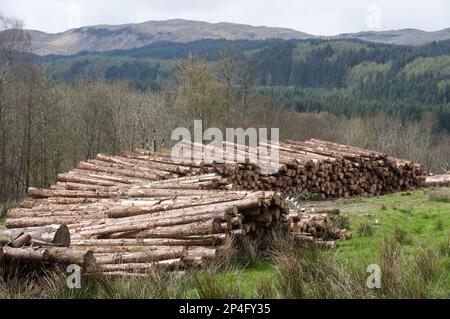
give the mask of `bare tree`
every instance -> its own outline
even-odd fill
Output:
[[[219,59],[218,64],[221,79],[224,81],[225,87],[225,105],[227,112],[230,112],[233,105],[233,94],[232,96],[233,88],[233,83],[236,77],[236,72],[238,57],[239,43],[237,42],[233,44],[226,46],[225,45],[219,50],[218,55]]]
[[[13,179],[14,175],[11,165],[16,166],[13,162],[8,160],[8,155],[9,147],[11,151],[17,151],[15,145],[12,145],[13,141],[11,131],[12,110],[8,105],[10,99],[14,98],[14,94],[10,90],[11,82],[17,78],[17,76],[22,74],[21,69],[27,69],[27,64],[31,63],[31,43],[29,35],[23,28],[23,23],[17,19],[7,17],[0,13],[0,180],[5,181]],[[6,188],[5,190],[3,184],[0,189],[0,201],[6,201],[10,199],[10,194]],[[15,185],[19,187],[16,181]],[[9,154],[10,157],[14,154]]]
[[[244,118],[246,119],[249,105],[249,96],[252,89],[255,83],[255,79],[256,67],[255,63],[250,57],[245,56],[241,59],[238,75],[239,87],[241,95],[242,103],[242,110]]]

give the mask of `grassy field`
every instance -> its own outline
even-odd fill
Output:
[[[338,242],[337,249],[328,251],[297,247],[287,240],[274,239],[274,249],[271,253],[271,262],[264,261],[256,254],[251,242],[244,251],[244,263],[237,261],[235,256],[229,256],[205,269],[182,276],[157,272],[151,275],[148,280],[104,281],[88,282],[80,291],[69,291],[60,283],[61,278],[47,278],[38,285],[32,284],[32,290],[24,283],[0,284],[0,297],[37,296],[45,290],[43,295],[49,298],[59,297],[80,298],[304,298],[450,298],[450,189],[420,189],[415,191],[374,198],[358,198],[319,202],[305,202],[304,207],[339,207],[343,213],[342,224],[353,232],[352,240]],[[372,264],[378,264],[382,271],[382,289],[373,289],[366,288],[367,267]]]
[[[420,189],[415,191],[373,198],[342,199],[324,202],[305,202],[305,207],[338,207],[344,215],[348,217],[349,228],[353,234],[353,239],[346,241],[339,241],[336,250],[324,252],[326,257],[339,263],[350,271],[358,273],[363,277],[369,264],[382,264],[382,254],[385,245],[390,245],[404,262],[405,272],[414,270],[411,265],[428,260],[432,265],[422,265],[423,268],[429,267],[433,269],[423,271],[435,272],[437,277],[431,281],[426,293],[430,297],[450,297],[450,257],[449,253],[450,237],[450,189]],[[246,296],[251,296],[255,288],[252,283],[257,282],[259,278],[271,278],[276,274],[276,267],[266,265],[243,273],[241,282]],[[417,269],[417,276],[421,274],[421,269]]]
[[[337,290],[349,287],[354,290],[354,294],[338,291],[330,296],[323,293],[322,297],[378,297],[401,298],[415,297],[450,298],[450,189],[420,189],[415,191],[373,198],[362,198],[344,199],[322,202],[305,202],[304,207],[338,207],[347,218],[348,228],[353,232],[353,239],[346,241],[339,241],[336,250],[319,252],[320,258],[312,260],[315,266],[331,267],[328,273],[339,278],[331,278]],[[238,269],[221,275],[223,282],[239,282],[241,296],[248,298],[257,298],[264,286],[273,288],[271,297],[296,297],[285,293],[282,281],[283,273],[287,274],[286,269],[280,269],[280,264],[256,261],[253,265],[245,269]],[[370,264],[379,264],[387,278],[387,290],[369,291],[364,287],[367,276],[366,269]],[[309,289],[318,289],[319,284],[331,284],[319,277],[326,274],[313,273],[310,281],[317,280],[317,284],[313,282],[300,282]],[[313,298],[322,296],[312,291],[305,291],[304,297]],[[339,280],[345,281],[339,284]]]

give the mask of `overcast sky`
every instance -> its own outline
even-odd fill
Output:
[[[450,27],[450,0],[429,0],[425,1],[415,0],[129,0],[125,1],[111,0],[0,0],[0,11],[9,16],[13,16],[23,19],[27,28],[49,32],[58,32],[85,25],[134,23],[152,20],[161,20],[178,18],[211,22],[229,22],[260,25],[286,27],[317,35],[329,35],[367,30],[388,30],[406,28],[414,28],[431,31]]]

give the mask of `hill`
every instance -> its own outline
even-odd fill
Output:
[[[85,51],[99,52],[115,50],[125,50],[142,47],[156,42],[169,42],[184,43],[207,39],[246,40],[289,39],[309,39],[313,38],[332,39],[356,39],[373,42],[403,45],[421,45],[435,41],[440,41],[450,39],[450,28],[433,32],[429,32],[413,29],[407,29],[377,32],[373,31],[338,35],[334,37],[321,37],[286,28],[244,25],[224,22],[220,23],[211,23],[178,19],[161,21],[149,21],[141,23],[118,25],[105,25],[87,26],[55,34],[51,34],[33,30],[29,31],[32,39],[34,52],[39,55],[70,55]]]
[[[90,26],[69,30],[65,32],[54,34],[49,34],[38,31],[30,31],[35,53],[40,55],[53,54],[59,54],[64,55],[77,53],[81,51],[104,51],[136,48],[162,41],[184,43],[203,39],[254,40],[261,40],[274,38],[285,39],[301,39],[314,37],[306,33],[284,28],[276,28],[228,23],[211,23],[176,19],[163,21],[151,21],[135,24],[115,25],[104,25]]]
[[[414,46],[423,45],[435,41],[441,41],[450,39],[450,28],[446,29],[432,32],[428,32],[420,30],[414,29],[406,29],[386,31],[372,32],[374,31],[366,32],[361,32],[353,34],[342,34],[336,37],[342,39],[357,39],[372,42],[377,42],[390,44],[405,45],[416,45]]]

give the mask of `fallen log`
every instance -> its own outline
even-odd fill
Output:
[[[226,219],[225,212],[221,211],[209,211],[205,213],[191,216],[187,215],[173,218],[173,217],[156,218],[149,220],[140,220],[127,222],[118,224],[106,225],[99,225],[99,227],[94,226],[90,229],[89,227],[80,229],[80,235],[86,238],[95,237],[102,237],[116,233],[123,233],[134,232],[159,228],[169,228],[173,226],[183,225],[207,221],[213,219],[213,227],[215,227],[215,219],[219,219],[219,222]]]
[[[54,216],[52,217],[33,217],[11,218],[7,219],[6,226],[11,229],[20,228],[37,228],[44,227],[50,224],[58,224],[71,225],[76,224],[82,221],[92,221],[93,224],[96,221],[101,221],[102,219],[101,217],[85,218],[82,216]]]
[[[68,227],[64,225],[48,225],[48,226],[28,228],[23,228],[0,230],[0,237],[4,237],[12,240],[16,238],[22,234],[26,234],[30,235],[32,240],[46,243],[57,246],[64,247],[70,247],[70,235]]]
[[[425,178],[424,185],[427,187],[432,187],[436,186],[441,187],[450,187],[450,174],[443,174],[445,175],[441,175],[429,176]]]

